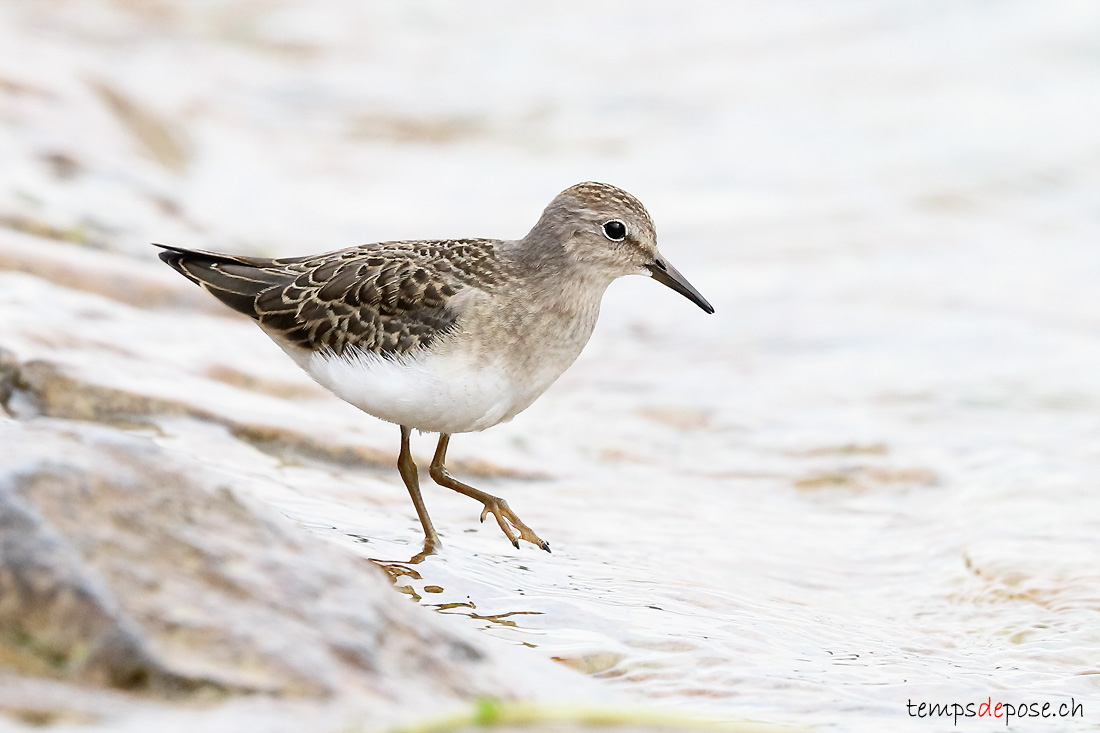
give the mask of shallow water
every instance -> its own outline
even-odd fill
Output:
[[[596,335],[579,361],[539,402],[509,425],[452,440],[450,459],[490,463],[529,476],[457,477],[501,496],[554,548],[514,550],[471,501],[430,485],[425,496],[445,550],[416,564],[419,526],[396,472],[274,457],[207,424],[163,419],[150,437],[218,465],[311,529],[384,566],[415,602],[604,679],[612,688],[664,706],[843,730],[944,729],[946,722],[910,719],[905,702],[1084,702],[1084,725],[1100,720],[1100,152],[1096,6],[1087,3],[915,4],[852,1],[811,8],[803,5],[559,3],[536,10],[491,3],[471,7],[275,4],[88,3],[69,16],[32,3],[8,3],[0,32],[8,81],[25,87],[2,120],[20,135],[0,143],[0,214],[46,220],[91,246],[148,259],[147,241],[291,255],[394,236],[520,236],[555,191],[582,179],[606,179],[633,191],[652,209],[664,252],[718,309],[713,317],[641,277],[612,285]],[[315,393],[250,325],[186,313],[173,323],[98,305],[87,353],[108,342],[145,350],[139,375],[125,354],[80,358],[80,364],[166,394],[192,384],[192,400],[393,452],[398,431]],[[204,379],[228,366],[274,379],[291,399],[263,402]],[[4,297],[26,323],[37,317],[38,287],[12,277]],[[44,153],[72,153],[82,172],[60,184],[41,171]],[[81,85],[96,78],[143,104],[152,121]],[[419,437],[415,450],[426,461],[433,438]]]

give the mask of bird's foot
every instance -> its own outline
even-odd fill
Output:
[[[529,542],[550,553],[549,543],[538,537],[510,508],[505,500],[490,496],[483,501],[484,507],[480,518],[483,523],[490,512],[495,517],[499,526],[514,546],[519,549],[519,538]]]
[[[431,556],[439,553],[441,545],[437,535],[430,537],[426,537],[423,546],[423,550],[415,555],[410,559],[409,564],[419,564]]]

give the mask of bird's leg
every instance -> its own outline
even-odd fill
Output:
[[[449,442],[450,435],[442,432],[430,468],[430,474],[433,480],[440,485],[480,501],[484,506],[481,516],[482,523],[489,513],[493,514],[502,530],[515,547],[519,548],[518,539],[523,539],[536,545],[545,551],[550,552],[549,544],[537,536],[509,507],[506,501],[453,479],[449,474],[445,466],[446,453]]]
[[[431,554],[440,543],[438,536],[433,526],[420,492],[416,465],[411,455],[410,446],[410,440],[411,428],[404,426],[400,426],[401,434],[401,447],[398,462],[398,469],[411,497],[425,534],[425,544],[424,553]]]

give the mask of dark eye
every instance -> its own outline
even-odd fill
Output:
[[[617,219],[612,219],[603,224],[602,229],[605,236],[612,241],[623,241],[627,235],[627,229],[625,223]]]

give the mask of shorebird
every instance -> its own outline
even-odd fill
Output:
[[[231,255],[164,245],[159,258],[230,307],[251,317],[272,340],[318,383],[365,412],[400,426],[401,442],[398,466],[425,534],[425,552],[431,552],[440,542],[424,503],[410,449],[411,430],[441,434],[428,472],[436,483],[482,502],[481,522],[491,513],[516,549],[521,538],[549,552],[550,546],[516,516],[504,500],[451,478],[444,463],[452,434],[483,430],[509,420],[530,405],[574,362],[591,336],[606,287],[620,276],[638,274],[652,277],[712,314],[712,305],[658,252],[654,223],[643,205],[629,193],[608,184],[587,182],[570,187],[553,199],[529,234],[518,240],[474,239],[378,242],[311,256],[273,259]]]

